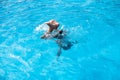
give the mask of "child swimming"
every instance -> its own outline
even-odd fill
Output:
[[[51,20],[47,22],[44,23],[46,24],[50,27],[47,28],[49,28],[41,37],[41,39],[51,39],[55,38],[56,40],[57,45],[58,43],[59,48],[57,53],[57,57],[59,57],[61,54],[61,49],[67,50],[71,48],[73,45],[73,43],[69,41],[69,40],[65,38],[67,34],[67,32],[66,34],[64,30],[58,30],[59,25],[60,25],[57,21],[53,20]]]

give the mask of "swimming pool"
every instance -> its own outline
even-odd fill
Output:
[[[0,57],[0,80],[120,80],[120,19],[119,21],[120,15],[120,0],[15,0],[17,1],[9,0],[0,0]],[[68,31],[68,36],[71,41],[78,41],[78,43],[73,45],[71,49],[67,50],[66,51],[62,50],[62,54],[58,60],[56,60],[56,55],[58,48],[57,44],[52,40],[40,40],[41,31],[34,30],[41,24],[46,21],[51,20],[49,19],[54,19],[60,22],[60,27]]]

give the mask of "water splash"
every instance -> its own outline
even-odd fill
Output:
[[[49,27],[47,24],[43,23],[44,24],[40,24],[37,28],[36,26],[35,31],[46,31],[50,28]]]

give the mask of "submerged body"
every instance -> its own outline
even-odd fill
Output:
[[[59,47],[57,55],[58,58],[61,54],[62,52],[62,48],[64,50],[68,50],[69,49],[73,46],[73,42],[69,41],[67,37],[66,39],[66,35],[65,31],[61,30],[59,30],[59,32],[53,37],[57,39],[56,42],[57,43]]]

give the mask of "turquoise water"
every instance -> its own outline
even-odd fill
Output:
[[[120,80],[120,18],[120,0],[14,0],[0,0],[0,80]],[[56,55],[58,47],[54,40],[40,40],[40,36],[44,31],[37,31],[34,29],[44,22],[49,21],[47,20],[54,19],[60,22],[60,27],[64,27],[62,28],[69,32],[68,33],[69,40],[74,41],[78,41],[78,44],[74,44],[69,50],[62,50],[62,53],[58,60],[56,60]]]

